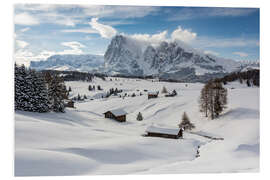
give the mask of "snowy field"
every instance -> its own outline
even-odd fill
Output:
[[[228,107],[219,119],[213,120],[206,119],[199,111],[198,101],[203,84],[197,83],[178,83],[156,82],[144,80],[112,78],[106,81],[96,78],[93,83],[81,82],[66,82],[66,85],[72,87],[71,97],[85,94],[89,98],[85,101],[75,103],[76,109],[66,108],[66,113],[36,113],[16,111],[15,118],[15,176],[82,175],[105,174],[144,174],[179,173],[214,173],[237,172],[259,172],[259,148],[260,144],[259,129],[259,88],[253,87],[249,88],[237,83],[228,84]],[[169,139],[143,136],[147,127],[153,124],[160,127],[177,128],[184,110],[195,125],[194,134],[184,132],[184,139]],[[103,113],[116,108],[122,108],[128,113],[127,122],[121,123],[109,119],[105,119]],[[122,94],[126,93],[130,95],[134,92],[137,96],[141,92],[143,96],[121,98],[114,96],[107,98],[100,98],[105,91],[116,87],[123,90]],[[145,90],[152,91],[160,91],[164,85],[168,91],[176,90],[178,94],[176,97],[165,97],[161,93],[158,98],[148,100]],[[88,84],[95,85],[100,85],[103,91],[88,91]],[[223,140],[212,140],[199,135],[225,138]],[[137,121],[136,116],[140,111],[144,117],[143,121]],[[196,158],[197,146],[200,145],[200,157]]]

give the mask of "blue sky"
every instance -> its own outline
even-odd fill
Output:
[[[191,46],[204,52],[208,53],[221,57],[238,60],[249,61],[259,60],[259,9],[253,8],[217,8],[213,7],[209,8],[205,7],[161,7],[139,6],[104,6],[82,5],[17,4],[14,8],[15,40],[15,52],[14,57],[16,62],[28,65],[31,60],[42,60],[53,54],[104,54],[110,42],[111,38],[117,34],[123,34],[140,41],[150,43],[154,45],[162,41],[169,41],[180,40]]]

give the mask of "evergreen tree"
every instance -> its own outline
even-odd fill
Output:
[[[27,70],[23,64],[20,68],[16,63],[15,65],[15,110],[19,110],[37,112],[48,112],[49,110],[48,94],[46,86],[43,78],[39,72],[38,74],[35,70]]]
[[[248,78],[246,82],[248,87],[252,86],[251,85],[250,81],[249,80]]]
[[[91,91],[93,90],[93,87],[90,85],[89,84],[88,90]]]
[[[180,124],[179,123],[179,128],[183,128],[185,130],[191,130],[196,127],[195,126],[193,123],[191,123],[186,113],[185,111],[182,116],[182,120]]]
[[[49,102],[48,93],[45,82],[44,78],[34,70],[29,70],[29,79],[28,79],[30,83],[29,82],[30,88],[30,95],[31,99],[30,99],[32,106],[32,110],[30,111],[39,112],[48,112],[49,110]]]
[[[65,87],[63,79],[57,75],[52,75],[49,73],[47,73],[45,79],[47,80],[48,88],[48,93],[50,104],[50,108],[55,112],[65,112],[64,110],[65,108],[64,103],[63,101],[66,96],[66,87]]]
[[[78,94],[77,99],[79,101],[81,101],[81,97],[80,94]]]
[[[164,93],[162,94],[167,93],[168,93],[168,92],[165,86],[163,86],[161,93]]]
[[[221,112],[226,108],[227,100],[227,90],[224,88],[223,88],[221,83],[215,83],[215,87],[214,88],[215,92],[214,103],[214,109],[215,117],[218,117]]]
[[[137,118],[135,118],[139,121],[142,121],[143,119],[143,117],[140,111],[137,115]]]
[[[209,92],[209,87],[210,86],[206,85],[202,88],[199,102],[200,104],[200,111],[205,113],[205,117],[208,117],[208,111],[210,103]]]
[[[243,81],[241,77],[240,78],[239,76],[239,81],[242,85]]]
[[[207,118],[209,113],[211,117],[211,119],[217,118],[222,111],[226,108],[227,100],[227,91],[222,85],[220,82],[210,82],[206,84],[201,91],[200,101],[200,111],[205,113],[205,115]]]
[[[14,78],[15,86],[15,110],[24,110],[23,107],[26,102],[27,104],[27,100],[28,98],[26,93],[25,95],[25,87],[26,83],[25,79],[26,75],[26,70],[23,64],[21,67],[16,64],[15,65],[15,80]]]

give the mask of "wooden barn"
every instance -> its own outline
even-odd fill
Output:
[[[116,110],[111,110],[104,113],[106,119],[107,118],[113,119],[120,122],[125,122],[126,120],[126,116],[127,112],[126,112],[122,109],[114,109]]]
[[[152,126],[149,126],[146,130],[147,135],[146,136],[158,137],[167,138],[178,139],[183,137],[183,129],[177,128],[171,129],[173,128],[164,128]]]
[[[65,108],[66,107],[75,108],[74,105],[74,101],[72,100],[65,100],[64,103]]]
[[[156,92],[148,92],[148,99],[155,98],[157,98],[159,93],[158,91]]]

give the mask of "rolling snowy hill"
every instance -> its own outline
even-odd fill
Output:
[[[84,101],[75,103],[76,109],[66,109],[66,113],[36,113],[16,111],[15,116],[15,176],[48,175],[79,175],[102,174],[149,174],[172,173],[203,173],[240,172],[258,172],[259,168],[260,147],[259,122],[259,88],[246,86],[237,82],[228,83],[228,108],[217,120],[210,120],[204,117],[199,111],[198,100],[203,83],[182,83],[154,82],[147,80],[120,78],[104,81],[96,77],[91,84],[95,86],[99,85],[105,90],[101,91],[88,91],[89,82],[74,81],[65,83],[71,87],[70,97],[84,94],[89,98]],[[184,139],[168,139],[142,136],[147,128],[153,124],[160,127],[170,127],[175,128],[180,122],[181,116],[184,110],[195,125],[194,134],[184,133]],[[128,113],[126,123],[120,123],[109,119],[105,119],[103,113],[108,110],[122,108]],[[174,97],[165,97],[162,93],[158,98],[148,100],[145,90],[152,91],[161,90],[164,85],[169,91],[176,90],[178,95]],[[114,96],[107,98],[100,98],[102,93],[116,87],[125,93],[138,95],[141,91],[142,96],[121,98]],[[224,140],[215,141],[195,134],[208,135],[225,138]],[[137,121],[136,116],[140,111],[144,117],[143,121]],[[196,159],[196,152],[200,144],[200,157]]]

